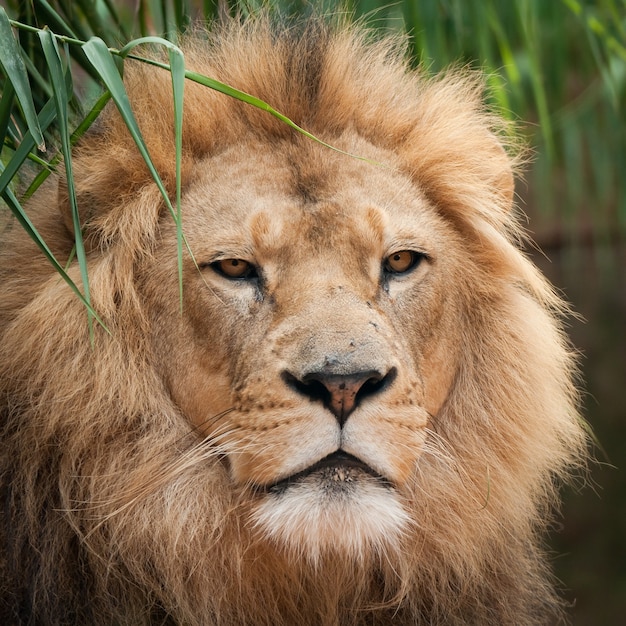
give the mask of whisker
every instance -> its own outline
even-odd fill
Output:
[[[451,470],[455,472],[461,482],[466,488],[466,493],[475,493],[478,486],[469,471],[464,467],[455,451],[454,447],[439,433],[427,427],[428,437],[424,446],[424,453],[441,462]],[[489,465],[485,463],[485,476],[486,486],[484,499],[475,494],[474,499],[479,505],[482,510],[486,507],[490,498],[491,480]],[[468,489],[471,485],[472,489]]]
[[[191,434],[202,434],[203,438],[197,440],[189,447],[181,451],[178,457],[159,466],[159,453],[156,453],[143,464],[144,467],[151,464],[157,465],[154,472],[146,472],[146,478],[125,491],[110,498],[79,502],[75,500],[75,504],[93,512],[113,506],[114,510],[110,511],[104,516],[95,516],[99,521],[84,537],[85,539],[113,517],[120,514],[167,483],[174,480],[203,462],[220,456],[225,453],[221,443],[237,428],[224,424],[208,436],[199,429],[204,424],[217,423],[234,409],[230,408],[210,418],[200,425],[193,425],[190,431],[175,441],[174,445],[182,444]],[[109,477],[115,476],[115,473],[109,473]],[[104,475],[99,473],[99,479]],[[69,510],[78,510],[75,508]]]

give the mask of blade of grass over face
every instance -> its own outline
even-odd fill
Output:
[[[11,83],[21,107],[29,129],[37,144],[39,150],[44,151],[45,145],[43,134],[39,126],[26,70],[19,47],[15,38],[6,12],[0,6],[0,62],[8,79]]]
[[[110,332],[90,304],[85,298],[74,282],[59,263],[46,243],[28,217],[22,206],[14,195],[9,189],[5,188],[0,194],[3,199],[21,226],[40,249],[60,276],[68,285],[94,318],[103,328],[106,332]],[[0,162],[0,171],[2,171],[2,165]]]
[[[127,93],[111,52],[103,41],[99,38],[92,38],[82,46],[86,55],[94,67],[99,73],[125,123],[147,166],[173,217],[177,218],[163,183],[152,161],[146,144],[134,115]]]
[[[64,159],[68,194],[74,231],[77,261],[79,266],[85,299],[91,305],[86,255],[82,237],[82,229],[78,210],[72,165],[71,149],[67,103],[72,96],[71,84],[70,90],[66,90],[66,70],[63,65],[56,40],[48,30],[42,30],[39,34],[45,58],[49,67],[62,149]],[[93,318],[88,309],[88,318],[90,333],[93,341]]]
[[[175,222],[177,226],[179,287],[179,295],[181,307],[183,302],[182,257],[184,238],[182,226],[181,200],[182,194],[182,177],[181,173],[182,163],[182,146],[184,95],[184,84],[186,76],[184,56],[180,48],[168,41],[158,37],[144,37],[132,41],[119,51],[119,55],[124,58],[130,54],[131,50],[140,45],[151,44],[161,45],[167,48],[172,84],[174,115],[176,186],[176,198]],[[165,197],[166,202],[169,202],[169,198]],[[193,255],[189,249],[192,259]],[[175,213],[172,207],[171,211]]]
[[[113,56],[102,40],[93,38],[84,44],[83,48],[88,58],[99,73],[108,89],[156,184],[170,213],[175,221],[179,245],[178,256],[179,288],[182,307],[182,248],[184,240],[180,210],[180,173],[182,154],[182,113],[183,87],[181,83],[185,75],[183,53],[169,41],[160,38],[148,37],[133,41],[120,51],[120,56],[125,57],[133,47],[147,43],[157,43],[168,47],[170,62],[174,61],[175,71],[172,76],[175,105],[176,133],[176,148],[177,188],[176,193],[177,211],[173,206],[161,178],[152,161],[149,151],[133,113],[131,105],[120,75],[115,64]]]
[[[360,156],[342,150],[325,142],[298,125],[289,118],[275,109],[270,105],[262,100],[219,81],[193,71],[185,70],[185,77],[192,81],[224,94],[267,112],[287,125],[310,139],[336,152],[364,161],[375,163],[370,159]],[[171,71],[171,67],[164,63],[144,57],[129,55],[129,57],[161,68],[166,70]]]
[[[182,146],[184,98],[185,68],[184,58],[181,52],[176,48],[170,48],[168,52],[171,71],[174,107],[175,137],[176,183],[177,242],[180,300],[181,313],[182,313],[183,293],[182,257],[183,245],[182,212]]]

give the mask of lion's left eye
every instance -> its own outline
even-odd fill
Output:
[[[234,259],[225,259],[216,261],[210,264],[211,268],[218,273],[227,278],[234,279],[240,279],[255,278],[257,274],[255,266],[247,261],[233,258]]]
[[[400,274],[405,273],[417,265],[425,257],[421,253],[409,250],[402,250],[389,255],[384,261],[383,267],[386,272],[394,274]]]

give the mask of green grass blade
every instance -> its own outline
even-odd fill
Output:
[[[130,42],[118,51],[119,56],[125,58],[129,56],[131,51],[136,47],[151,44],[167,47],[168,51],[173,51],[182,56],[182,51],[172,42],[162,37],[149,35],[135,39]],[[144,62],[145,59],[138,57],[131,57]]]
[[[61,33],[69,36],[75,39],[80,39],[82,34],[83,38],[86,38],[84,33],[76,33],[76,26],[82,28],[80,21],[74,20],[74,28],[72,28],[54,8],[50,4],[47,0],[37,0],[38,9],[44,14],[47,23],[52,31],[56,33]]]
[[[180,247],[178,255],[179,259],[179,276],[182,277],[182,242],[184,237],[178,211],[175,210],[170,199],[160,176],[155,168],[131,107],[130,102],[120,75],[115,64],[113,56],[101,39],[92,37],[83,47],[85,53],[100,75],[108,89],[128,129],[158,188],[165,203],[177,226]],[[182,56],[180,49],[163,39],[149,37],[132,42],[122,50],[125,55],[136,45],[155,40],[167,46],[170,51],[175,50]],[[178,93],[180,113],[182,116],[182,91]],[[185,240],[186,246],[193,258],[193,254]],[[178,75],[174,80],[178,83],[180,79]],[[179,92],[180,87],[176,86],[175,91]],[[182,119],[180,132],[182,137]],[[184,74],[184,64],[181,70]],[[182,155],[182,143],[180,153]],[[180,287],[182,291],[182,281]]]
[[[72,96],[71,85],[69,90],[66,81],[66,71],[63,66],[56,39],[48,30],[43,30],[39,34],[43,51],[50,73],[57,116],[57,120],[65,166],[68,193],[73,224],[77,259],[80,270],[85,299],[90,304],[90,294],[86,255],[82,235],[82,230],[77,203],[72,164],[68,112],[68,102]],[[88,316],[90,335],[93,340],[93,318],[88,309]]]
[[[190,17],[188,11],[188,3],[183,0],[174,0],[174,14],[175,18],[176,28],[178,32],[184,32],[189,25],[190,21]]]
[[[167,40],[157,37],[143,37],[133,41],[119,51],[121,57],[127,57],[132,49],[140,45],[149,44],[155,44],[165,46],[168,50],[168,55],[172,80],[175,132],[176,183],[176,208],[174,216],[177,229],[177,242],[179,285],[179,298],[182,311],[183,295],[183,245],[186,244],[182,227],[181,196],[181,188],[182,178],[181,174],[182,160],[183,104],[184,100],[184,84],[186,76],[184,57],[183,53],[178,47]],[[192,257],[194,253],[187,247]]]
[[[139,0],[139,5],[137,9],[137,13],[139,24],[139,30],[142,36],[147,36],[149,29],[148,24],[149,8],[147,5],[147,0]]]
[[[31,58],[23,54],[23,60],[30,79],[33,91],[38,90],[41,98],[45,98],[46,101],[52,97],[52,90],[48,81],[44,78],[39,70],[35,65]]]
[[[128,28],[129,24],[124,20],[123,20],[118,12],[117,8],[111,0],[104,0],[104,5],[105,5],[110,16],[114,23],[117,30],[118,30],[122,40],[127,40],[131,38],[130,32]]]
[[[198,73],[186,70],[185,77],[190,80],[243,102],[267,112],[287,125],[310,139],[334,151],[363,161],[372,162],[370,159],[349,153],[323,141],[303,128],[262,100],[219,81]],[[171,71],[171,67],[164,63],[148,58],[132,55],[127,55],[131,58]],[[121,55],[129,46],[134,45],[134,41],[119,52]],[[147,37],[141,41],[149,41],[159,38]]]
[[[183,272],[182,254],[185,241],[182,226],[181,201],[181,185],[183,114],[184,90],[184,83],[186,76],[184,57],[183,53],[176,45],[165,39],[153,36],[135,39],[119,51],[120,56],[127,57],[134,48],[141,45],[150,44],[162,45],[168,49],[169,67],[172,81],[175,131],[176,185],[176,210],[172,209],[177,229],[177,241],[179,285],[179,295],[181,307],[183,300]],[[169,198],[165,196],[167,203]]]
[[[186,71],[185,75],[189,79],[212,89],[258,108],[267,112],[300,133],[317,142],[337,152],[346,153],[331,145],[324,142],[312,134],[272,107],[267,103],[247,93],[234,88],[209,77],[190,71]]]
[[[22,206],[12,192],[8,189],[4,189],[0,194],[3,199],[21,226],[43,253],[61,277],[68,285],[84,305],[98,323],[108,332],[107,328],[73,281],[66,272],[62,265],[61,266],[37,230],[28,217]],[[2,166],[0,162],[0,171],[2,170]]]
[[[111,52],[102,40],[94,37],[83,45],[83,49],[109,91],[119,111],[167,206],[173,218],[177,221],[177,216],[164,185],[152,161],[146,144],[132,110],[127,93]],[[120,52],[121,57],[136,45],[147,42],[158,42],[169,47],[176,48],[172,43],[160,38],[146,37],[130,43]],[[169,65],[159,64],[169,70]]]
[[[7,137],[15,93],[13,86],[10,80],[6,78],[2,86],[2,94],[0,98],[0,136],[3,140]],[[2,152],[3,146],[5,144],[0,144],[0,153]]]
[[[182,196],[182,145],[183,123],[184,87],[185,79],[185,66],[183,54],[177,49],[169,47],[169,59],[171,70],[174,109],[175,133],[176,182],[177,241],[180,302],[182,313],[183,295],[183,261],[182,257],[183,247],[182,212],[182,206],[181,202]]]
[[[589,46],[598,69],[609,92],[611,101],[616,110],[619,106],[619,99],[618,95],[619,89],[612,75],[608,63],[604,62],[602,51],[597,38],[602,36],[604,32],[598,28],[594,29],[590,27],[587,30],[587,35],[589,42]],[[587,21],[589,25],[590,20]]]
[[[172,214],[175,215],[174,211],[162,181],[153,163],[131,107],[129,99],[112,54],[102,39],[93,37],[82,46],[87,57],[97,71],[110,93],[124,121],[148,168]]]
[[[39,150],[44,151],[45,145],[43,134],[39,126],[26,70],[20,49],[15,38],[7,15],[4,9],[0,6],[0,62],[14,89],[28,127],[37,144]]]
[[[535,5],[528,3],[516,4],[525,45],[527,51],[530,68],[530,78],[542,135],[547,156],[551,163],[555,157],[554,138],[551,117],[549,111],[548,99],[544,82],[544,74],[542,70],[543,65],[540,57],[539,40],[537,29],[537,19]]]
[[[37,144],[30,131],[28,131],[21,142],[11,159],[7,164],[0,176],[0,194],[4,193],[22,165]],[[56,117],[55,104],[51,99],[43,108],[38,117],[38,122],[39,126],[44,132]]]
[[[92,0],[76,0],[72,4],[77,5],[82,13],[91,33],[98,33],[98,35],[112,41],[121,33],[116,33],[112,32],[108,21],[103,18],[103,13],[99,9],[98,4]],[[87,39],[87,34],[84,28],[79,37]]]
[[[104,107],[111,97],[110,93],[106,91],[99,98],[73,132],[70,138],[71,145],[74,146],[87,131],[91,126],[100,114]],[[33,194],[49,176],[55,169],[56,165],[61,161],[61,153],[54,156],[43,170],[35,177],[21,197],[21,201],[23,202],[30,198]]]

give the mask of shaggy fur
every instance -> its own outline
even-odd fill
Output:
[[[5,624],[363,625],[368,624],[547,624],[562,618],[541,545],[561,481],[584,455],[585,436],[577,415],[573,360],[560,328],[561,301],[518,248],[520,233],[512,213],[514,155],[504,143],[503,122],[484,110],[479,79],[458,71],[429,80],[406,68],[401,47],[390,41],[373,43],[357,28],[329,28],[316,20],[299,29],[276,30],[262,19],[227,24],[186,44],[188,66],[259,97],[320,138],[366,161],[314,144],[264,112],[194,84],[186,84],[182,219],[198,268],[185,253],[182,313],[178,295],[175,228],[136,148],[113,108],[77,150],[74,161],[94,305],[110,333],[97,326],[91,345],[84,308],[14,224],[6,224],[1,243],[0,364],[1,489],[0,621]],[[125,82],[155,163],[171,193],[175,182],[169,74],[129,62]],[[368,387],[368,395],[341,425],[301,379],[336,351],[340,362],[384,369],[387,384]],[[70,257],[73,241],[64,188],[43,190],[28,210],[61,263]],[[338,442],[376,472],[339,465],[278,489],[271,486],[335,451]],[[220,274],[215,264],[230,257],[256,264],[263,276],[236,281]],[[389,254],[412,249],[417,268],[402,274],[387,268]],[[351,336],[350,348],[334,347]],[[69,271],[79,281],[75,261]]]

